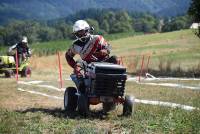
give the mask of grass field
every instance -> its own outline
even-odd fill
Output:
[[[143,54],[145,57],[145,66],[147,63],[148,56],[150,56],[149,68],[152,69],[159,70],[169,68],[173,70],[179,68],[184,71],[193,70],[200,70],[200,42],[198,38],[193,34],[191,30],[184,30],[180,31],[159,34],[159,33],[155,34],[139,35],[132,33],[128,33],[108,35],[105,36],[105,40],[106,38],[112,46],[112,54],[119,56],[123,56],[124,65],[128,67],[128,71],[133,73],[139,71]],[[68,49],[72,42],[71,40],[65,40],[61,41],[55,41],[40,43],[35,43],[30,45],[33,50],[33,55],[36,55],[38,57],[52,55],[59,51],[65,52]],[[0,54],[5,56],[7,48],[1,46]]]
[[[127,61],[130,63],[132,61],[134,65],[134,59],[135,60],[141,63],[142,55],[146,56],[145,57],[145,61],[147,64],[147,58],[150,54],[150,61],[149,68],[158,69],[160,64],[163,64],[165,68],[170,62],[172,70],[174,68],[175,68],[179,67],[184,70],[186,70],[197,67],[200,63],[200,42],[199,38],[195,37],[191,30],[185,30],[181,31],[167,33],[159,34],[146,35],[138,36],[134,36],[126,38],[113,41],[110,43],[113,45],[113,49],[114,49],[113,53],[118,55],[125,56],[125,59],[132,59]],[[140,66],[136,65],[137,69]]]
[[[68,40],[55,41],[45,42],[29,43],[30,46],[33,51],[33,54],[39,56],[43,56],[52,55],[56,53],[58,51],[63,51],[67,50],[72,43],[72,40],[66,39]],[[111,40],[119,39],[131,36],[140,35],[142,35],[142,33],[129,32],[127,33],[121,33],[111,34],[107,34],[104,36],[106,40],[112,41]],[[6,55],[6,54],[8,47],[6,47],[0,46],[0,55]]]
[[[135,74],[140,71],[142,60],[143,55],[144,57],[144,69],[147,69],[147,61],[149,57],[148,69],[158,73],[159,74],[175,76],[193,77],[194,73],[200,74],[200,42],[198,38],[189,30],[184,30],[180,31],[159,34],[141,35],[134,36],[132,33],[128,38],[126,33],[123,37],[126,37],[117,39],[118,35],[114,35],[106,38],[110,39],[109,42],[112,46],[112,54],[119,56],[117,57],[122,57],[123,63],[127,68],[128,72]],[[55,41],[57,42],[44,43],[36,45],[34,43],[33,48],[37,55],[41,56],[46,54],[50,55],[57,52],[55,51],[62,51],[62,55],[69,47],[72,41]],[[65,63],[64,54],[62,58],[63,63]],[[33,61],[36,61],[38,56],[36,56],[36,60],[32,58]],[[40,57],[44,60],[46,58]],[[114,41],[114,36],[116,39]],[[47,62],[46,60],[43,62]],[[36,63],[39,64],[41,63]],[[63,65],[66,66],[68,65]]]
[[[118,106],[116,110],[109,113],[109,115],[105,116],[100,113],[101,105],[91,107],[91,113],[87,118],[80,116],[77,112],[73,113],[66,113],[63,109],[63,99],[55,99],[36,94],[32,94],[28,92],[23,92],[16,89],[20,88],[29,91],[39,92],[58,97],[63,98],[63,91],[54,90],[50,88],[40,87],[36,84],[29,85],[17,84],[14,78],[8,79],[1,77],[0,84],[0,133],[43,133],[47,134],[52,133],[75,133],[79,134],[96,133],[162,133],[192,133],[196,134],[200,133],[200,114],[199,110],[188,111],[180,108],[173,108],[162,106],[138,103],[135,103],[134,114],[129,117],[120,116],[123,107]],[[159,68],[160,61],[164,61],[165,65],[168,59],[173,60],[173,64],[179,64],[185,68],[193,67],[198,65],[200,57],[199,55],[200,41],[188,30],[169,33],[136,36],[110,41],[113,47],[113,53],[124,57],[124,63],[130,72],[135,68],[139,68],[141,64],[141,55],[146,54],[150,54],[151,56],[149,67],[152,68]],[[136,99],[145,100],[168,102],[191,106],[198,108],[200,108],[200,90],[193,90],[186,88],[168,87],[152,85],[139,84],[133,81],[128,81],[126,84],[126,93],[135,97]],[[57,55],[51,55],[39,57],[34,55],[31,59],[31,64],[33,73],[30,78],[19,78],[20,81],[30,81],[37,80],[44,81],[39,85],[50,85],[54,87],[59,87],[59,73],[57,63]],[[72,71],[66,63],[64,57],[64,51],[61,55],[63,71],[64,87],[73,86],[74,84],[70,81],[66,80]],[[194,86],[199,87],[200,80],[193,81],[189,80],[166,80],[159,82],[167,83],[173,83],[182,84],[188,86]],[[143,81],[141,82],[148,83],[149,81]],[[65,44],[65,42],[60,42],[60,44]],[[151,81],[152,82],[159,83],[158,81]]]
[[[131,117],[126,117],[120,116],[122,111],[119,105],[115,111],[110,112],[108,116],[103,116],[100,114],[101,106],[92,107],[90,115],[86,118],[78,114],[77,112],[73,113],[66,113],[63,109],[63,101],[25,92],[17,91],[16,88],[21,88],[30,91],[35,91],[45,93],[49,95],[56,96],[63,98],[63,92],[60,92],[46,88],[38,87],[35,85],[25,85],[19,84],[17,85],[14,79],[9,79],[2,78],[1,83],[0,116],[1,123],[0,128],[0,133],[73,133],[143,133],[199,133],[200,129],[199,125],[200,121],[200,115],[199,110],[188,111],[177,108],[172,108],[161,106],[146,105],[138,103],[135,104],[134,113]],[[196,107],[200,108],[200,92],[191,90],[158,86],[147,86],[138,84],[134,82],[127,82],[126,87],[126,94],[135,96],[135,98],[140,99],[177,103]],[[52,85],[56,87],[59,87],[57,79],[52,75],[41,76],[39,79],[38,74],[34,74],[31,78],[25,79],[20,78],[20,81],[45,80],[44,85]],[[64,87],[73,85],[73,83],[69,81],[64,81]],[[179,80],[175,82],[181,83]],[[54,76],[58,75],[56,72]],[[191,83],[188,80],[187,83]]]

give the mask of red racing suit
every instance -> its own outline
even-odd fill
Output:
[[[104,36],[98,35],[91,35],[90,39],[85,43],[78,40],[75,40],[71,47],[68,50],[65,55],[65,57],[69,65],[73,68],[75,67],[76,63],[73,57],[77,54],[80,55],[81,59],[87,62],[88,63],[95,61],[101,61],[109,57],[110,49],[111,48],[110,46],[103,37]],[[98,52],[102,50],[107,50],[108,55],[102,55],[98,53]]]

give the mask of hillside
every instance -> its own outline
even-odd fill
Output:
[[[91,8],[100,8],[100,9],[104,8],[121,9],[131,11],[145,12],[149,12],[155,14],[159,16],[174,16],[182,14],[185,14],[189,6],[190,0],[136,0],[127,0],[123,1],[115,0],[110,1],[104,0],[86,0],[82,1],[76,0],[71,1],[67,0],[58,0],[60,1],[48,0],[43,1],[37,0],[31,0],[27,2],[26,0],[1,0],[0,3],[0,16],[1,14],[0,23],[2,24],[8,22],[9,20],[16,19],[33,19],[46,20],[58,18],[62,17],[66,17],[67,15],[72,14],[80,10]]]

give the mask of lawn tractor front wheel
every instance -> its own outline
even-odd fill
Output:
[[[22,77],[28,77],[26,76],[31,75],[31,68],[29,67],[25,67],[22,69],[21,76]]]
[[[76,94],[77,91],[75,87],[70,87],[66,88],[64,95],[64,109],[67,111],[75,111],[77,107],[77,103],[78,97]]]
[[[81,94],[78,98],[78,111],[81,115],[86,116],[89,114],[89,102],[87,96],[83,94]]]

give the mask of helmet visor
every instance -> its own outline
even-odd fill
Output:
[[[81,38],[87,36],[88,30],[81,30],[74,33],[74,34],[77,38]]]

